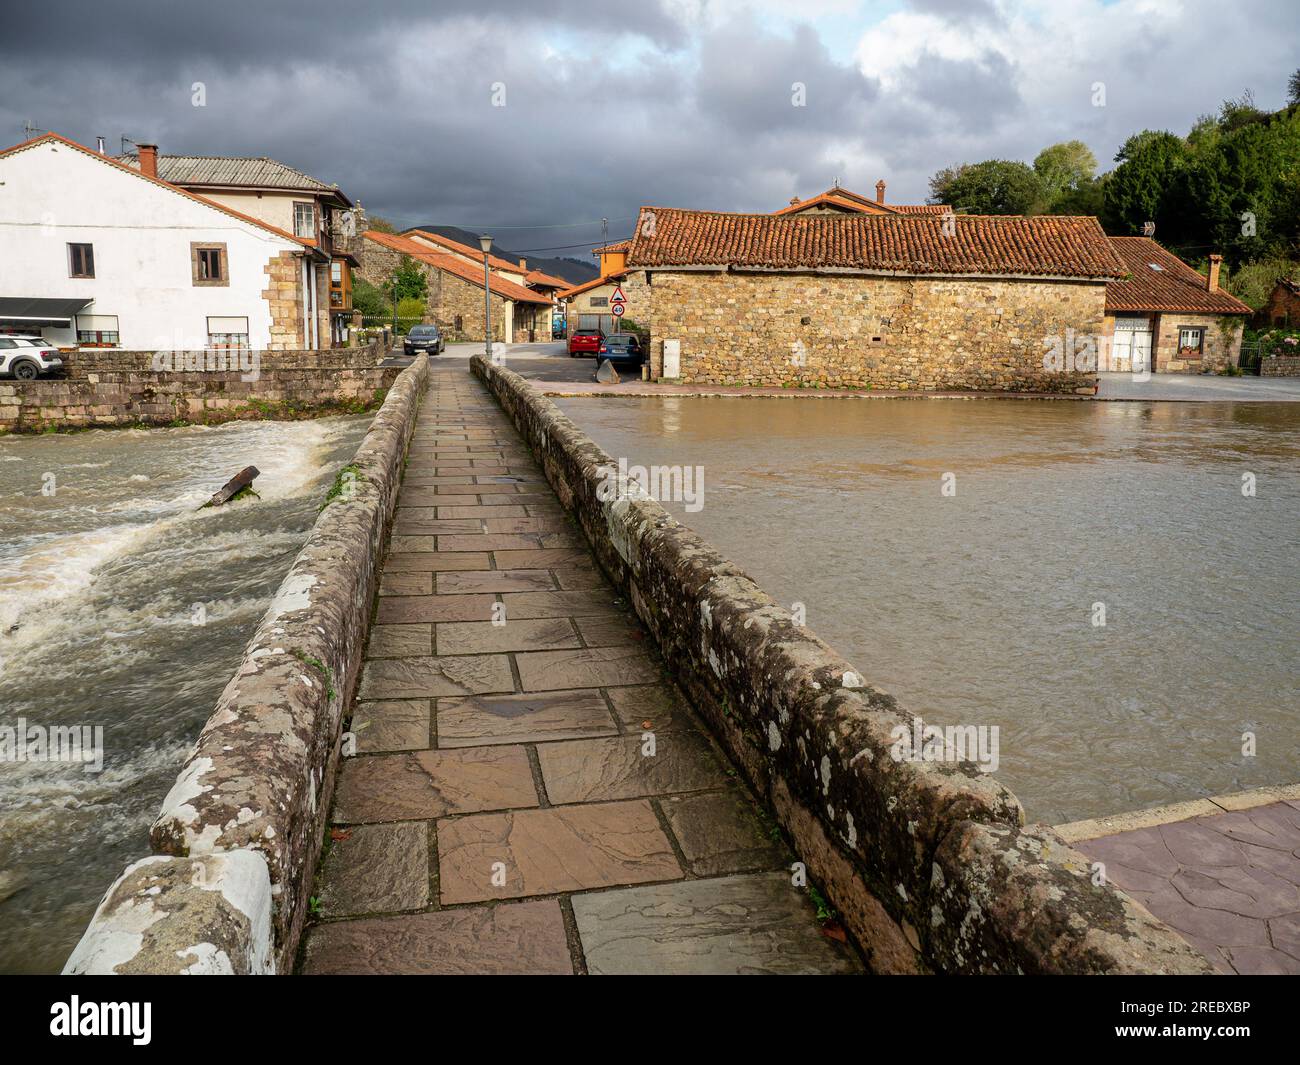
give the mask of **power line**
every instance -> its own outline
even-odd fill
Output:
[[[577,248],[586,248],[591,249],[610,243],[617,243],[623,240],[630,240],[631,236],[624,238],[619,238],[613,241],[593,242],[563,246],[557,246],[542,248],[520,249],[509,249],[513,253],[534,253],[538,252],[563,250]]]
[[[524,226],[487,226],[483,227],[461,226],[456,227],[470,232],[493,233],[497,231],[536,230],[545,230],[600,225],[606,221],[614,222],[631,221],[637,219],[638,215],[609,219],[597,219],[589,221],[546,225]]]

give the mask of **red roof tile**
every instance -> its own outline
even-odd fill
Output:
[[[599,287],[616,284],[626,277],[625,271],[618,273],[600,276],[589,281],[566,289],[556,294],[558,299],[567,299]]]
[[[1118,279],[1125,271],[1095,217],[951,216],[951,235],[945,232],[945,220],[931,215],[756,215],[715,213],[644,207],[627,265],[631,268],[670,268],[674,266],[706,266],[784,270],[818,269],[918,275],[986,275]],[[655,215],[653,228],[646,221],[649,213]]]
[[[800,212],[814,206],[827,205],[865,213],[902,214],[945,214],[951,212],[951,208],[944,204],[921,204],[917,205],[881,203],[872,198],[836,186],[808,199],[795,202],[773,213],[781,215]]]
[[[1106,309],[1107,313],[1122,312],[1161,311],[1231,315],[1252,313],[1248,306],[1223,290],[1208,291],[1206,278],[1153,240],[1145,237],[1109,237],[1110,242],[1124,264],[1127,277],[1107,284]]]
[[[564,289],[570,285],[569,281],[554,275],[550,275],[538,270],[531,270],[525,277],[526,284],[560,289]]]
[[[482,252],[480,248],[472,247],[433,232],[416,229],[410,229],[401,234],[412,239],[416,236],[426,239],[454,254],[471,256],[475,262],[482,264]],[[517,262],[512,262],[489,253],[488,259],[491,268],[522,274],[526,273]]]
[[[405,236],[370,230],[363,234],[366,238],[408,255],[418,261],[460,277],[479,287],[483,287],[483,275],[481,270],[449,253],[437,252],[424,245]],[[514,301],[550,305],[551,299],[537,292],[492,274],[490,281],[492,293]]]

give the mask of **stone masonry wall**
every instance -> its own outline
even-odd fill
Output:
[[[69,379],[89,379],[100,373],[137,373],[170,370],[177,367],[192,368],[192,371],[247,366],[254,353],[250,352],[210,350],[179,351],[161,350],[157,351],[108,348],[84,348],[63,353],[64,376]],[[362,369],[377,366],[386,354],[381,343],[350,348],[282,349],[256,352],[257,365],[264,370],[293,369]]]
[[[268,261],[265,270],[269,283],[261,295],[270,303],[271,321],[269,348],[274,350],[299,349],[305,345],[304,314],[300,292],[300,260],[293,252],[285,251]]]
[[[239,371],[179,373],[137,372],[99,372],[75,380],[0,381],[0,432],[36,432],[59,429],[188,423],[217,424],[233,420],[298,417],[308,413],[372,405],[377,394],[390,387],[398,374],[397,367],[262,369],[256,381],[246,381]]]
[[[1199,373],[1205,371],[1220,372],[1229,365],[1236,366],[1239,360],[1244,322],[1242,317],[1167,312],[1157,316],[1153,346],[1154,370],[1159,373]],[[1179,328],[1186,326],[1204,328],[1203,350],[1199,359],[1188,359],[1180,356],[1178,348]]]
[[[766,800],[812,878],[821,885],[875,971],[899,973],[1210,973],[1209,961],[1113,886],[1093,884],[1090,863],[1044,825],[1025,826],[1023,810],[1012,792],[971,764],[895,758],[896,730],[911,731],[915,717],[876,688],[690,529],[678,523],[654,500],[601,491],[618,470],[613,460],[517,374],[476,356],[471,363],[532,449],[562,505],[578,520],[599,562],[645,623],[677,681],[757,793]]]
[[[1300,356],[1296,357],[1263,357],[1260,362],[1260,375],[1266,377],[1300,377]]]
[[[654,271],[651,288],[652,374],[661,375],[663,340],[681,341],[681,380],[691,382],[769,386],[1063,392],[1091,390],[1093,375],[1045,370],[1046,341],[1073,331],[1098,335],[1103,329],[1104,285],[1100,283],[904,278],[839,275]]]
[[[153,855],[133,863],[109,889],[63,971],[95,974],[290,973],[308,910],[312,878],[320,852],[342,745],[342,719],[359,675],[371,611],[406,455],[428,374],[428,357],[421,356],[399,376],[350,466],[340,473],[341,492],[325,505],[167,797],[150,833]]]

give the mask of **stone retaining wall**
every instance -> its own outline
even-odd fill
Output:
[[[1260,375],[1266,377],[1293,377],[1300,376],[1300,356],[1296,357],[1265,357],[1260,360]]]
[[[255,356],[261,370],[301,369],[362,369],[377,367],[386,354],[382,344],[377,342],[363,347],[256,351],[218,350],[177,351],[167,350],[130,350],[111,348],[85,348],[63,353],[64,376],[69,379],[85,379],[95,374],[154,372],[188,368],[192,372],[212,368],[237,370]]]
[[[1118,890],[1092,884],[1090,864],[1044,825],[1025,825],[1022,806],[1008,789],[972,765],[894,759],[897,727],[910,730],[914,718],[890,696],[867,685],[852,667],[703,540],[648,498],[600,500],[598,487],[617,470],[615,462],[517,374],[477,357],[471,363],[534,451],[561,503],[581,524],[601,565],[634,606],[682,688],[759,795],[769,804],[811,876],[821,884],[876,972],[1209,973],[1211,965],[1178,936]]]
[[[75,973],[290,972],[305,919],[340,755],[342,717],[360,672],[371,608],[410,438],[429,375],[424,356],[400,374],[350,466],[340,477],[341,492],[325,506],[186,761],[150,832],[154,855],[132,864],[109,890],[64,970]]]
[[[354,367],[343,362],[296,368],[261,365],[254,380],[239,370],[176,372],[82,369],[84,375],[72,379],[0,380],[0,432],[36,432],[55,429],[191,423],[214,424],[234,420],[301,416],[305,413],[369,406],[397,378],[398,368],[381,368],[373,360]],[[118,353],[151,357],[153,353]]]

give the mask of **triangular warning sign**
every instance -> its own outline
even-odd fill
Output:
[[[610,298],[610,302],[618,304],[627,303],[626,298],[622,290],[621,285],[618,285]]]

